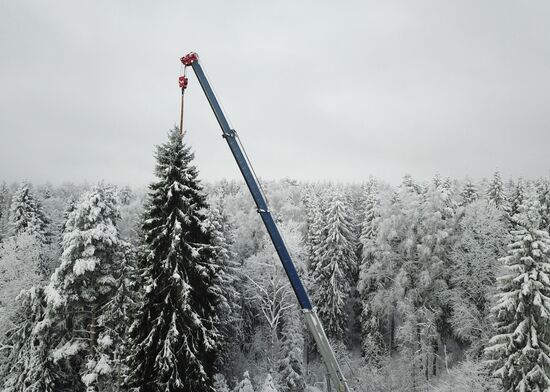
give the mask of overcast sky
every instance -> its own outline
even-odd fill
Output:
[[[104,180],[141,186],[153,179],[153,146],[166,140],[166,133],[179,119],[179,57],[190,51],[197,51],[217,93],[261,177],[360,181],[372,174],[395,183],[407,172],[423,181],[437,172],[445,176],[482,178],[499,168],[505,176],[536,177],[550,173],[550,3],[546,1],[448,1],[307,1],[303,0],[253,1],[77,1],[73,0],[39,1],[0,1],[0,178],[10,181],[25,178],[38,182],[91,181]],[[191,74],[186,103],[187,142],[193,146],[201,176],[207,180],[240,176],[196,79]]]

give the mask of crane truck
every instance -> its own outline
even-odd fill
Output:
[[[213,90],[196,53],[192,52],[180,58],[185,69],[192,68],[207,99],[222,131],[222,136],[226,141],[237,164],[256,205],[257,209],[274,246],[300,306],[307,326],[313,336],[327,370],[327,390],[331,391],[331,383],[337,392],[351,392],[347,381],[342,372],[332,348],[316,311],[299,276],[286,245],[268,206],[266,197],[238,136],[237,132],[232,128]],[[180,131],[183,136],[183,95],[188,85],[188,79],[184,71],[183,75],[179,77],[179,85],[182,91],[182,105]]]

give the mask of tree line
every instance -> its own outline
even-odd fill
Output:
[[[157,148],[155,178],[145,193],[102,183],[92,186],[34,187],[25,181],[15,187],[0,185],[0,391],[172,391],[299,392],[323,388],[324,368],[303,322],[287,280],[244,185],[238,181],[200,182],[190,149],[182,144],[178,130],[170,131],[168,141]],[[363,184],[312,183],[289,180],[263,181],[272,209],[352,388],[358,391],[473,391],[544,390],[549,387],[549,272],[550,180],[503,180],[497,171],[491,179],[478,182],[437,177],[423,184],[406,175],[397,187],[373,178]]]

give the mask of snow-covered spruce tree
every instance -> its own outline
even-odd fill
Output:
[[[540,206],[538,199],[530,189],[518,213],[514,217],[518,229],[512,231],[513,241],[509,246],[508,255],[502,259],[506,263],[507,273],[498,278],[499,291],[497,304],[493,309],[496,320],[497,333],[490,341],[486,353],[490,359],[490,363],[495,371],[494,375],[501,379],[505,392],[528,391],[548,391],[550,387],[550,306],[550,238],[548,232],[539,228],[541,219],[539,211]]]
[[[326,329],[327,335],[331,338],[341,341],[348,323],[345,308],[350,292],[354,274],[357,269],[356,250],[351,223],[351,213],[346,205],[343,192],[336,191],[333,195],[327,210],[327,222],[325,227],[326,237],[317,252],[318,261],[312,274],[314,285],[314,295],[320,317]]]
[[[509,198],[508,196],[509,204],[508,211],[510,218],[512,218],[519,213],[520,207],[522,205],[525,198],[526,186],[525,181],[521,178],[519,178],[516,183],[510,191]],[[513,219],[511,219],[513,226],[515,226],[515,223]]]
[[[225,376],[219,373],[213,376],[213,388],[215,392],[230,392]]]
[[[25,232],[6,238],[0,247],[0,337],[7,331],[7,329],[11,328],[12,322],[11,318],[17,310],[18,306],[17,297],[21,291],[29,289],[35,285],[40,285],[44,278],[42,274],[42,244],[34,234]]]
[[[318,261],[318,256],[319,248],[323,243],[327,233],[324,231],[326,223],[326,216],[325,211],[326,207],[326,203],[322,196],[319,195],[316,188],[311,187],[306,190],[306,193],[303,198],[303,202],[306,210],[306,229],[304,241],[306,245],[306,249],[308,256],[308,269],[311,274],[316,269]]]
[[[486,195],[488,200],[492,203],[498,208],[504,208],[506,203],[506,198],[503,185],[502,179],[499,171],[496,171],[493,176],[493,177],[489,184]]]
[[[116,225],[119,215],[116,194],[114,188],[101,184],[84,194],[75,209],[69,215],[62,241],[62,250],[61,263],[54,273],[46,290],[48,306],[44,320],[39,327],[45,332],[57,329],[52,356],[65,375],[63,380],[55,386],[57,391],[69,388],[74,391],[110,391],[113,366],[113,326],[104,311],[116,290],[122,243],[119,237]]]
[[[7,339],[4,343],[9,349],[7,360],[8,368],[6,374],[2,375],[4,380],[0,385],[0,391],[5,392],[51,392],[58,391],[55,387],[57,379],[56,369],[49,355],[49,336],[36,328],[37,324],[43,320],[46,301],[43,288],[33,287],[28,290],[22,291],[18,298],[19,305],[13,321],[15,327],[6,335]]]
[[[364,205],[365,210],[360,239],[360,243],[362,251],[358,283],[357,288],[360,298],[361,351],[364,358],[371,363],[378,363],[383,351],[383,338],[380,332],[379,314],[377,315],[370,303],[371,299],[370,295],[375,289],[369,273],[371,267],[375,260],[376,254],[376,244],[380,219],[380,203],[377,186],[377,182],[372,182],[368,190]]]
[[[40,260],[38,268],[38,272],[45,277],[51,273],[50,264],[46,252],[45,246],[50,242],[49,219],[44,212],[41,204],[34,196],[31,185],[26,182],[22,182],[12,198],[9,217],[9,233],[13,238],[24,233],[34,236],[40,249]]]
[[[150,185],[150,191],[144,215],[143,233],[146,253],[141,274],[146,285],[144,297],[131,331],[133,352],[129,359],[130,374],[127,380],[128,385],[138,391],[149,392],[163,391],[170,392],[211,392],[219,337],[215,311],[219,298],[217,290],[213,287],[219,268],[215,262],[216,252],[213,236],[206,223],[206,203],[196,169],[192,164],[193,154],[182,143],[178,129],[170,131],[168,141],[157,148],[155,173],[159,180]]]
[[[9,213],[10,195],[9,190],[6,183],[2,182],[0,185],[0,242],[6,233],[5,232],[6,224]]]
[[[468,179],[464,185],[460,194],[460,205],[463,206],[470,204],[478,200],[479,196],[477,189],[475,185],[472,181]]]
[[[243,379],[241,381],[235,388],[233,392],[254,392],[254,389],[250,380],[249,372],[245,371],[243,375]]]
[[[279,369],[278,378],[281,392],[302,392],[305,388],[303,359],[304,339],[302,332],[301,325],[302,318],[298,312],[290,312],[286,319],[282,334],[282,354],[279,363]]]
[[[125,359],[132,353],[133,348],[127,338],[130,326],[130,322],[138,307],[139,293],[136,264],[136,252],[129,243],[121,242],[118,250],[115,276],[116,284],[114,294],[104,306],[98,320],[98,324],[110,332],[102,338],[103,347],[106,351],[105,353],[110,359],[112,371],[102,374],[104,384],[110,386],[100,391],[117,391],[121,390],[129,370]]]
[[[215,312],[218,316],[220,337],[219,341],[219,352],[217,366],[221,368],[227,368],[231,359],[231,348],[239,342],[238,335],[241,296],[239,287],[242,283],[239,273],[239,264],[235,261],[236,257],[232,249],[233,239],[233,228],[225,209],[225,201],[220,197],[215,197],[210,203],[204,225],[212,235],[212,243],[217,249],[217,257],[211,261],[217,265],[217,272],[211,287],[218,297]]]
[[[37,235],[44,243],[48,236],[48,228],[49,220],[45,214],[41,205],[34,196],[30,184],[26,182],[22,182],[12,198],[10,210],[10,234],[15,235],[25,231]]]
[[[379,199],[377,183],[373,182],[369,188],[368,187],[363,207],[364,211],[364,219],[361,226],[360,242],[362,250],[362,265],[372,259],[375,247],[374,244],[376,238],[380,214],[380,201]]]
[[[549,176],[544,178],[541,178],[536,181],[536,187],[540,203],[541,209],[541,228],[550,231],[550,180]]]
[[[266,378],[260,390],[260,392],[278,392],[278,390],[275,385],[274,381],[271,375],[272,374],[267,374]],[[303,392],[304,389],[299,390]]]

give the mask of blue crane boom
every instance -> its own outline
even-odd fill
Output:
[[[296,296],[304,315],[308,327],[314,337],[327,369],[328,374],[338,392],[350,392],[347,382],[340,368],[314,307],[312,305],[306,290],[300,278],[280,232],[271,214],[263,191],[238,137],[236,131],[231,127],[200,63],[198,55],[192,52],[180,59],[185,67],[191,66],[201,86],[222,130],[222,134],[228,145],[244,178],[247,186],[254,200],[259,214],[267,230]],[[182,89],[182,97],[187,85],[188,81],[185,75],[180,77],[179,84]]]

